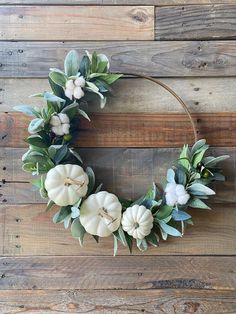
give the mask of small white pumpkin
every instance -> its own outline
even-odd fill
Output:
[[[119,201],[117,197],[113,194],[109,193],[105,191],[102,191],[95,194],[90,195],[82,204],[80,211],[80,219],[81,223],[87,232],[93,235],[96,235],[100,237],[106,237],[118,229],[120,225],[121,217],[122,206]]]
[[[63,165],[58,165],[50,170],[47,174],[45,182],[45,189],[47,190],[49,198],[57,204],[57,205],[62,206],[72,205],[76,203],[80,197],[84,197],[86,195],[88,188],[88,181],[89,183],[88,175],[84,172],[83,168],[77,165],[69,164]]]
[[[153,226],[153,217],[151,211],[144,206],[142,205],[140,206],[136,204],[131,207],[128,207],[124,213],[123,214],[122,221],[121,221],[124,232],[125,231],[134,238],[137,239],[142,239],[146,236],[149,235]]]

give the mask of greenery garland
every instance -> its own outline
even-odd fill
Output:
[[[78,128],[78,114],[84,118],[90,120],[86,112],[82,110],[84,104],[94,99],[100,101],[100,108],[105,107],[107,96],[112,93],[111,85],[123,75],[109,72],[109,59],[103,54],[91,53],[87,52],[80,62],[77,52],[73,50],[67,54],[64,64],[64,72],[56,68],[51,69],[48,77],[52,92],[44,92],[32,96],[43,98],[47,105],[42,108],[34,108],[30,106],[15,106],[16,110],[35,117],[30,123],[28,129],[30,136],[25,140],[29,145],[29,150],[22,156],[23,170],[29,172],[38,177],[31,183],[39,189],[41,197],[48,198],[47,210],[58,204],[60,208],[53,218],[53,223],[63,223],[66,229],[70,227],[72,236],[78,239],[82,246],[85,233],[90,233],[98,243],[100,237],[114,235],[114,255],[116,254],[119,241],[131,251],[134,240],[141,251],[145,251],[149,245],[157,247],[161,238],[166,241],[168,236],[183,237],[185,225],[193,224],[188,208],[210,209],[204,202],[208,197],[216,193],[208,185],[214,181],[224,181],[225,179],[218,167],[218,163],[228,158],[227,155],[216,157],[205,155],[209,147],[204,139],[198,140],[191,148],[184,144],[177,162],[167,171],[166,182],[162,187],[154,183],[143,196],[136,200],[125,200],[105,191],[101,191],[103,185],[95,186],[95,174],[89,166],[84,172],[79,152],[73,148],[73,140],[76,136]]]

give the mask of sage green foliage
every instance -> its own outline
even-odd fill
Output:
[[[31,182],[43,198],[47,198],[47,192],[44,185],[47,172],[59,164],[83,164],[78,151],[73,148],[73,138],[78,132],[78,120],[74,119],[78,115],[90,121],[89,117],[84,110],[84,104],[94,99],[99,100],[101,108],[105,107],[107,96],[112,94],[111,85],[123,75],[109,72],[109,59],[103,54],[91,53],[87,52],[81,59],[73,49],[67,55],[64,62],[64,70],[52,68],[48,78],[52,92],[45,92],[33,95],[32,97],[40,97],[46,104],[41,108],[36,108],[26,105],[15,106],[16,110],[33,117],[28,128],[30,134],[26,140],[29,145],[28,151],[22,156],[23,170],[38,177]],[[149,235],[142,239],[134,239],[120,227],[113,233],[114,241],[114,255],[116,255],[119,242],[131,252],[134,241],[139,250],[144,251],[150,246],[158,247],[160,239],[166,240],[170,236],[181,237],[187,224],[193,224],[190,212],[190,208],[209,209],[209,206],[204,202],[215,193],[208,185],[215,181],[224,181],[224,177],[217,164],[230,157],[226,155],[215,157],[205,155],[209,148],[205,140],[201,139],[191,147],[184,145],[176,162],[167,172],[166,183],[178,184],[183,185],[190,198],[185,205],[170,206],[166,203],[165,188],[153,183],[146,193],[136,200],[120,199],[123,213],[129,207],[135,204],[142,205],[151,211],[153,216],[153,227]],[[80,221],[80,207],[84,199],[92,193],[96,193],[102,188],[101,184],[97,186],[95,175],[91,167],[87,167],[86,172],[89,178],[88,191],[85,198],[79,198],[75,204],[61,207],[53,218],[54,223],[63,223],[66,229],[70,227],[72,236],[78,239],[82,246],[86,231]],[[70,133],[60,137],[52,132],[50,122],[53,115],[57,115],[61,113],[66,114],[70,122]],[[74,80],[82,75],[86,83],[83,88],[84,96],[80,99],[70,99],[65,96],[65,85],[68,80]],[[49,199],[46,210],[50,209],[55,205],[53,201]],[[97,236],[93,236],[96,242],[100,241]]]

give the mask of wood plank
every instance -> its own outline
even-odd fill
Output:
[[[218,39],[236,39],[236,4],[229,5],[223,4],[213,4],[204,6],[200,5],[174,6],[158,7],[156,8],[155,31],[155,40],[194,40],[199,39],[203,40]]]
[[[144,289],[165,289],[169,288],[176,289],[236,290],[236,272],[235,257],[199,256],[190,257],[184,256],[129,256],[125,257],[118,256],[114,258],[104,256],[88,257],[45,257],[34,256],[36,257],[6,257],[1,258],[0,271],[2,275],[0,282],[0,290],[13,289],[44,289],[46,284],[47,289],[109,289]]]
[[[167,170],[174,162],[178,157],[179,149],[168,148],[152,149],[124,149],[119,148],[115,149],[80,149],[80,154],[84,162],[84,167],[90,166],[94,169],[97,179],[97,184],[102,182],[104,188],[124,198],[139,198],[146,191],[153,181],[163,183],[165,179]],[[31,190],[31,185],[24,183],[32,180],[31,174],[22,171],[21,166],[21,157],[26,150],[22,149],[2,148],[0,151],[0,167],[1,171],[0,180],[2,183],[0,188],[1,190],[0,202],[9,204],[42,203],[42,200],[37,192]],[[216,203],[231,204],[236,202],[236,183],[235,176],[231,175],[235,173],[236,159],[236,148],[227,148],[211,148],[209,154],[216,156],[227,154],[231,157],[220,165],[227,180],[220,184],[216,184],[212,187],[216,190],[216,194],[210,201]]]
[[[222,76],[236,76],[236,41],[231,41],[184,41],[150,42],[138,41],[128,42],[124,41],[102,42],[97,41],[91,42],[2,42],[0,52],[0,77],[47,77],[49,68],[54,67],[62,68],[64,58],[69,49],[77,49],[81,56],[85,50],[94,50],[105,53],[112,60],[111,65],[111,70],[115,72],[129,72],[141,73],[153,76],[164,77],[199,76],[215,77]]]
[[[93,40],[154,40],[154,6],[111,6],[108,8],[104,6],[59,6],[55,7],[49,6],[2,6],[0,9],[0,40]]]
[[[6,256],[51,255],[72,255],[76,256],[89,255],[113,255],[113,237],[101,238],[98,245],[91,236],[86,235],[84,245],[84,247],[80,247],[78,241],[71,236],[70,230],[65,230],[62,225],[56,225],[52,223],[52,217],[57,208],[45,214],[45,205],[39,204],[29,204],[25,205],[4,205],[5,217],[4,250],[2,254]],[[159,248],[150,247],[148,251],[143,254],[134,246],[133,255],[201,255],[233,255],[236,251],[236,245],[235,241],[236,231],[235,227],[236,223],[236,204],[212,204],[212,210],[191,209],[189,212],[192,216],[194,221],[194,226],[187,228],[184,237],[180,239],[171,237],[165,242],[161,241]],[[118,255],[129,255],[127,248],[119,245]]]
[[[112,113],[95,113],[90,116],[92,121],[90,122],[84,119],[79,120],[80,128],[78,131],[79,139],[73,144],[82,147],[156,147],[180,147],[185,143],[193,143],[193,132],[187,116],[183,114],[165,113],[167,114],[127,113],[114,114]],[[197,127],[199,138],[207,138],[209,144],[213,146],[227,146],[229,147],[236,146],[236,139],[234,135],[236,124],[236,113],[197,113],[192,115]],[[24,140],[27,136],[27,128],[30,118],[19,113],[0,113],[0,147],[25,147],[27,146]]]
[[[145,5],[155,5],[159,6],[176,5],[209,4],[217,4],[219,3],[232,4],[234,0],[145,0]],[[117,5],[115,6],[122,5],[120,6],[127,5],[144,5],[144,0],[67,0],[66,5],[74,5],[78,4],[87,5]],[[0,0],[0,5],[13,5],[18,4],[22,5],[24,4],[31,5],[40,5],[44,4],[51,5],[64,5],[66,1],[62,0]]]
[[[134,79],[128,78],[118,81],[114,86],[115,97],[109,97],[108,102],[105,108],[101,110],[97,104],[89,104],[87,111],[96,112],[163,112],[165,111],[184,112],[176,99],[160,87],[156,86],[152,83],[143,79]],[[181,96],[188,106],[191,112],[219,112],[223,108],[225,112],[230,111],[235,111],[236,93],[236,80],[232,77],[224,78],[172,78],[162,79],[163,82],[169,86]],[[26,78],[16,79],[0,79],[0,112],[9,112],[14,111],[13,107],[18,104],[29,104],[35,106],[42,106],[43,102],[38,98],[30,98],[27,96],[37,93],[41,91],[50,90],[47,79],[40,78],[38,79],[30,79]],[[227,87],[227,94],[224,93]]]
[[[25,313],[45,314],[62,313],[79,313],[83,314],[88,313],[99,313],[108,314],[113,313],[120,314],[124,313],[131,314],[140,312],[161,314],[162,313],[178,314],[189,313],[216,313],[227,314],[236,312],[236,292],[220,290],[219,291],[207,290],[183,290],[166,290],[147,290],[143,291],[133,290],[114,291],[84,290],[73,290],[20,290],[16,292],[13,290],[2,290],[0,293],[0,308],[3,313],[12,313],[16,314]]]

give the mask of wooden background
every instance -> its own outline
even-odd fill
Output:
[[[236,5],[234,0],[67,0],[0,0],[0,172],[1,176],[0,191],[0,314],[28,313],[33,314],[70,313],[190,313],[236,313],[236,270],[235,265],[236,243],[236,136]],[[112,239],[103,238],[99,246],[88,236],[83,249],[61,225],[53,225],[51,221],[52,212],[45,214],[43,202],[27,183],[31,177],[21,171],[21,158],[26,146],[22,138],[26,135],[27,118],[13,112],[13,106],[21,103],[25,104],[40,105],[37,99],[28,99],[27,96],[48,88],[46,77],[50,67],[62,67],[65,54],[71,47],[79,50],[81,56],[85,49],[101,51],[110,57],[113,71],[141,73],[158,77],[171,86],[186,102],[194,114],[199,136],[206,137],[214,147],[212,151],[217,155],[228,153],[232,157],[222,165],[229,180],[220,187],[216,184],[217,196],[211,201],[212,211],[192,210],[195,225],[187,230],[184,239],[173,239],[143,254],[134,249],[134,256],[129,256],[124,248],[120,247],[118,258],[112,257]],[[126,78],[116,84],[115,89],[117,96],[109,100],[107,108],[101,113],[97,106],[89,106],[94,118],[91,125],[84,123],[78,144],[83,147],[81,154],[88,164],[94,167],[99,180],[104,182],[105,188],[122,196],[131,197],[141,195],[153,180],[162,181],[168,167],[178,154],[178,147],[186,141],[191,144],[192,138],[190,127],[178,103],[163,90],[142,79]]]

